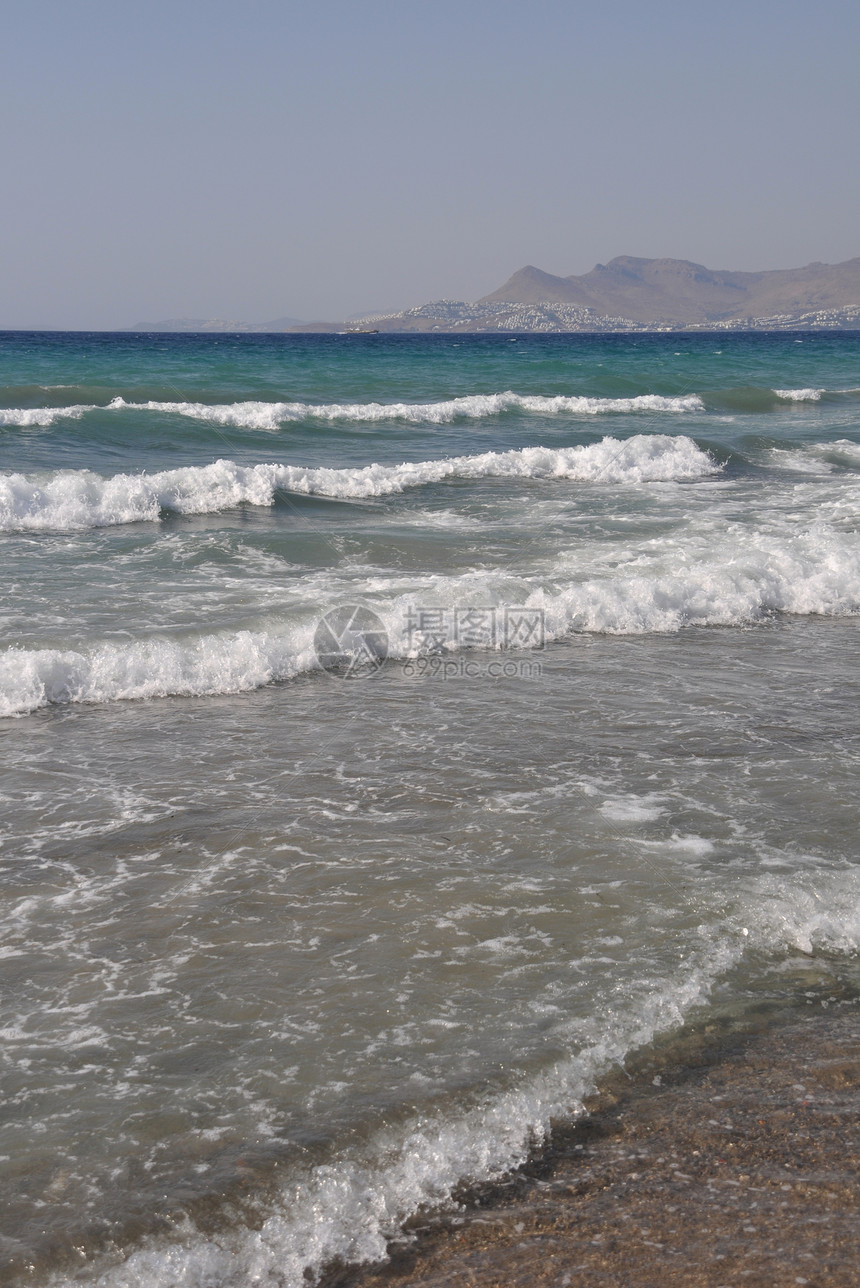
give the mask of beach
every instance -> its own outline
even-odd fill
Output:
[[[531,1285],[675,1285],[686,1288],[776,1284],[849,1285],[856,1283],[860,1142],[860,1025],[855,1004],[810,1005],[804,1017],[748,1023],[730,1037],[713,1025],[639,1064],[626,1087],[621,1080],[591,1104],[591,1114],[576,1127],[561,1129],[544,1157],[502,1187],[474,1196],[453,1216],[418,1234],[414,1244],[396,1250],[388,1266],[375,1273],[333,1275],[329,1283],[357,1288]]]

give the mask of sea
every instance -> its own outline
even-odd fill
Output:
[[[0,1283],[111,1288],[294,1288],[353,1264],[383,1260],[399,1239],[535,1157],[628,1060],[698,1023],[860,994],[860,877],[857,817],[860,606],[860,331],[789,333],[395,335],[10,333],[0,334],[0,656],[2,1087],[0,1134]]]

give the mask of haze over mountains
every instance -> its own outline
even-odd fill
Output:
[[[152,322],[143,322],[127,329],[134,332],[164,332],[171,333],[192,332],[196,333],[217,332],[258,332],[269,333],[286,331],[301,325],[300,319],[292,317],[284,317],[262,323],[249,323],[217,318],[204,319],[198,318],[175,318]]]
[[[860,327],[860,257],[835,265],[814,263],[798,269],[745,272],[709,269],[691,261],[620,256],[582,276],[558,277],[530,265],[518,271],[502,287],[472,304],[442,300],[372,321],[381,330],[481,330],[604,331],[685,329],[777,329],[833,327]]]
[[[242,323],[219,320],[179,319],[135,326],[132,331],[303,331],[307,332],[392,331],[622,331],[629,330],[847,328],[860,327],[860,257],[833,265],[816,262],[801,268],[755,272],[710,269],[690,261],[619,256],[583,275],[557,276],[530,265],[518,270],[502,287],[472,303],[442,299],[397,313],[371,315],[346,322],[300,322],[286,317],[267,323]]]
[[[588,308],[608,317],[621,315],[637,322],[688,324],[837,309],[860,304],[860,257],[833,266],[817,262],[798,269],[745,272],[713,270],[687,260],[639,258],[620,256],[582,276],[557,277],[530,265],[518,271],[501,288],[477,302],[562,303]]]

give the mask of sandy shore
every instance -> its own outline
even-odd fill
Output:
[[[595,1103],[590,1118],[557,1134],[545,1158],[512,1181],[474,1195],[460,1213],[422,1228],[411,1245],[393,1249],[389,1265],[332,1275],[328,1288],[417,1288],[608,1285],[641,1288],[808,1285],[818,1288],[855,1288],[860,1279],[860,1016],[856,1006],[840,1005],[826,1009],[816,1006],[787,1023],[752,1033],[690,1035],[670,1056],[644,1061],[628,1083],[621,1080]]]

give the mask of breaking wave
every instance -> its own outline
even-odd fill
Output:
[[[711,527],[668,547],[647,568],[641,558],[602,575],[584,578],[562,560],[547,575],[519,577],[505,571],[418,577],[409,593],[377,581],[372,594],[362,598],[384,622],[390,658],[415,657],[422,649],[409,630],[410,613],[416,603],[437,605],[448,613],[472,605],[529,610],[540,614],[547,642],[578,633],[621,635],[676,632],[690,626],[739,626],[753,624],[776,614],[843,616],[860,612],[860,542],[855,534],[821,525],[804,533],[751,531],[739,525],[723,525],[720,533]],[[47,705],[239,693],[320,669],[312,642],[319,616],[350,598],[342,579],[318,591],[319,603],[293,608],[263,628],[206,634],[189,632],[116,643],[98,642],[81,650],[11,648],[0,656],[0,716],[21,715]]]
[[[844,439],[839,439],[828,442],[816,443],[794,448],[774,447],[769,450],[768,455],[769,462],[778,468],[791,470],[803,473],[833,473],[837,471],[855,473],[860,467],[860,444]]]
[[[730,966],[740,947],[700,946],[697,962],[656,993],[641,987],[635,1000],[617,1008],[617,1017],[585,1026],[576,1043],[581,1052],[560,1060],[552,1069],[474,1105],[427,1113],[407,1123],[378,1130],[365,1145],[293,1177],[254,1230],[239,1225],[211,1237],[187,1220],[172,1239],[149,1238],[121,1264],[96,1272],[88,1281],[100,1288],[174,1288],[180,1282],[187,1288],[237,1288],[252,1283],[278,1288],[297,1288],[318,1282],[319,1273],[332,1261],[355,1264],[387,1260],[389,1241],[418,1210],[447,1206],[462,1183],[498,1180],[523,1163],[549,1136],[553,1119],[581,1117],[584,1098],[595,1090],[598,1077],[633,1051],[681,1022],[692,1006],[705,1001],[716,976]],[[72,1279],[57,1275],[50,1288],[71,1288]]]
[[[121,399],[114,400],[111,407],[132,406],[144,409],[171,413],[233,427],[255,429],[275,429],[284,422],[311,419],[330,421],[374,422],[394,420],[423,424],[446,424],[458,419],[479,419],[515,410],[547,415],[570,414],[596,415],[610,413],[653,412],[686,412],[703,410],[703,405],[698,396],[673,397],[646,395],[624,398],[605,398],[581,396],[530,396],[507,392],[486,395],[474,394],[431,403],[338,403],[321,405],[299,402],[246,402],[216,406],[187,402],[149,402],[141,404],[124,404]]]
[[[185,1217],[169,1235],[149,1236],[120,1262],[118,1254],[98,1259],[83,1271],[51,1276],[51,1288],[69,1288],[84,1281],[96,1288],[190,1288],[238,1288],[249,1283],[289,1288],[316,1283],[327,1265],[387,1261],[390,1242],[417,1211],[449,1207],[462,1184],[496,1181],[522,1164],[550,1138],[553,1121],[578,1119],[586,1113],[584,1102],[610,1068],[624,1067],[626,1060],[658,1037],[682,1025],[696,1008],[707,1003],[716,983],[752,949],[782,956],[797,952],[855,956],[860,948],[859,881],[857,870],[840,870],[749,881],[741,899],[729,897],[711,925],[701,924],[691,941],[688,956],[673,977],[644,977],[628,998],[599,1017],[569,1023],[567,1054],[546,1070],[476,1102],[440,1108],[378,1130],[365,1142],[328,1161],[290,1174],[279,1193],[257,1207],[253,1228],[241,1222],[213,1234]]]
[[[33,408],[0,408],[0,426],[37,427],[47,427],[62,419],[79,419],[88,412],[101,409],[96,406],[84,404],[61,407]]]
[[[149,474],[120,474],[107,478],[85,470],[58,471],[40,478],[16,474],[0,475],[0,531],[76,530],[158,519],[163,510],[184,514],[212,513],[243,504],[271,506],[278,490],[339,498],[376,498],[452,478],[489,478],[554,479],[621,484],[693,480],[714,473],[719,467],[713,458],[685,436],[638,435],[626,440],[607,438],[596,444],[559,449],[535,447],[395,465],[374,464],[353,468],[308,467],[272,463],[243,466],[229,460]]]
[[[286,401],[244,401],[226,404],[210,404],[201,402],[150,400],[136,403],[117,396],[106,405],[93,404],[31,409],[21,408],[0,409],[0,425],[46,426],[62,419],[78,419],[87,412],[133,410],[165,413],[241,429],[275,431],[284,423],[308,420],[359,422],[403,421],[419,424],[446,424],[458,419],[478,419],[518,410],[551,416],[565,413],[591,416],[610,413],[683,413],[703,410],[703,403],[697,395],[674,397],[651,394],[620,398],[522,395],[507,391],[502,393],[469,395],[428,403],[342,403],[320,404]]]
[[[774,389],[774,392],[777,397],[785,401],[802,402],[816,402],[821,400],[822,395],[825,391],[819,388],[799,388],[797,389]]]
[[[221,427],[250,431],[277,432],[282,426],[299,422],[385,423],[394,422],[421,425],[444,425],[460,420],[478,420],[517,411],[548,417],[564,415],[588,417],[631,414],[680,415],[715,410],[764,412],[786,403],[839,402],[856,399],[860,390],[807,387],[794,389],[734,388],[682,395],[645,394],[625,397],[602,397],[583,395],[526,395],[509,391],[487,394],[471,394],[430,402],[356,402],[318,403],[283,400],[247,400],[219,403],[184,400],[151,399],[139,401],[118,396],[106,403],[84,402],[52,407],[0,407],[0,426],[46,427],[63,420],[78,420],[90,413],[152,412],[183,417]],[[78,392],[84,396],[92,391],[80,386]]]

